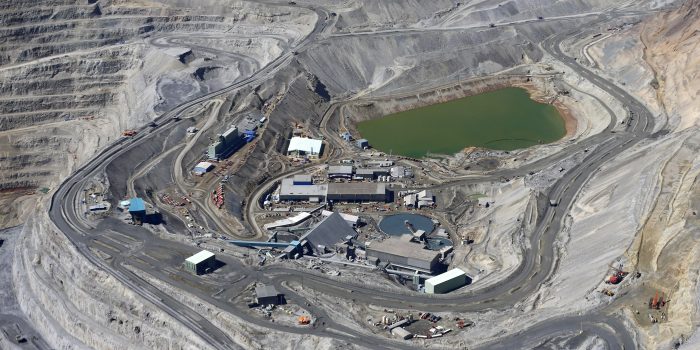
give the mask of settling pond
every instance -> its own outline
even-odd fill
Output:
[[[565,122],[554,106],[537,102],[531,99],[527,91],[521,88],[507,88],[447,102],[397,113],[377,119],[361,122],[356,126],[362,137],[368,139],[371,146],[384,152],[417,158],[424,157],[429,153],[440,154],[453,154],[460,151],[466,147],[473,146],[497,150],[513,150],[556,141],[562,138],[566,133]]]
[[[411,234],[411,232],[405,224],[405,221],[410,222],[415,230],[423,230],[428,234],[432,233],[435,226],[430,218],[422,215],[414,214],[395,214],[393,215],[385,216],[379,223],[379,227],[381,231],[389,235],[398,236],[405,234]],[[447,246],[452,246],[453,244],[451,240],[439,237],[428,238],[428,245],[431,250],[439,250]]]

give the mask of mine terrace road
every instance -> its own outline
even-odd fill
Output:
[[[189,108],[210,99],[251,84],[260,83],[268,79],[278,70],[286,65],[293,56],[293,51],[289,51],[274,60],[251,76],[227,87],[202,96],[177,106],[154,121],[159,125],[148,133],[148,128],[142,128],[135,138],[122,138],[106,148],[62,183],[52,197],[49,215],[54,224],[89,261],[108,272],[135,292],[151,302],[192,330],[216,349],[231,349],[235,343],[223,332],[204,318],[191,316],[196,313],[123,268],[117,269],[108,265],[89,250],[86,231],[90,228],[81,224],[75,206],[83,184],[93,176],[99,173],[124,150],[148,139],[152,134],[160,129],[172,126],[174,119]],[[315,41],[316,37],[326,28],[330,17],[327,11],[317,8],[318,21],[312,31],[295,49],[300,50]]]
[[[457,296],[431,297],[415,294],[388,293],[337,281],[291,269],[271,268],[250,272],[249,278],[270,279],[282,287],[282,282],[299,280],[304,275],[304,285],[330,295],[391,307],[422,307],[437,310],[445,309],[471,311],[497,307],[509,307],[538,289],[550,276],[555,262],[553,243],[565,215],[578,191],[601,165],[612,157],[650,134],[653,124],[650,112],[640,103],[621,89],[584,68],[561,52],[557,44],[571,34],[562,34],[546,41],[543,46],[552,55],[623,103],[637,115],[636,122],[625,132],[601,134],[599,147],[555,184],[549,192],[549,198],[559,198],[560,207],[549,207],[540,217],[531,238],[531,249],[526,251],[523,263],[512,275],[496,286],[480,290],[476,293]],[[172,119],[190,107],[214,97],[247,85],[263,81],[280,68],[292,57],[289,51],[252,76],[224,89],[201,97],[181,105],[157,119],[160,125],[147,133],[143,132],[131,139],[122,139],[102,152],[65,181],[53,196],[49,213],[53,222],[92,263],[104,269],[137,293],[180,321],[216,348],[223,349],[234,347],[234,343],[222,331],[187,307],[160,291],[119,264],[106,264],[88,249],[90,229],[80,222],[75,205],[85,182],[102,171],[125,150],[147,141],[154,134],[176,126]],[[560,317],[540,323],[517,335],[521,340],[528,339],[533,341],[583,328],[604,338],[613,347],[634,347],[629,334],[620,321],[604,317],[598,312],[586,315]],[[355,342],[362,336],[324,318],[325,325],[315,330],[302,328],[303,333],[312,333]],[[299,47],[307,45],[326,26],[321,12],[315,30]],[[376,338],[372,343],[375,348],[379,346],[396,347],[396,343]],[[250,317],[237,309],[223,305],[224,308],[245,319]],[[562,152],[581,152],[581,146],[573,145]],[[225,303],[206,296],[207,300],[220,306]],[[618,336],[612,338],[607,327],[611,327]],[[294,298],[304,299],[287,289]],[[268,328],[279,328],[267,323],[263,323]],[[325,315],[321,310],[313,310],[320,315]],[[253,320],[258,324],[263,320]],[[354,290],[351,297],[349,290]]]

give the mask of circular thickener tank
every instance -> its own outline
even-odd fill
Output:
[[[393,215],[386,216],[379,222],[379,228],[385,233],[392,235],[412,234],[406,224],[407,221],[412,225],[414,230],[423,230],[428,234],[432,232],[434,228],[434,225],[431,219],[425,216],[416,214],[395,214]]]

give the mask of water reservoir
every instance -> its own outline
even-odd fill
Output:
[[[472,146],[498,150],[512,150],[557,141],[566,134],[565,122],[554,106],[537,102],[531,99],[528,92],[521,88],[507,88],[442,103],[397,113],[380,118],[359,123],[357,128],[363,138],[368,139],[371,146],[384,152],[419,158],[431,153],[436,154],[453,154],[467,147]]]

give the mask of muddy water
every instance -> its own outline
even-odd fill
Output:
[[[531,99],[527,91],[521,88],[506,88],[456,100],[401,112],[380,118],[359,123],[357,128],[363,138],[368,139],[371,146],[384,152],[413,157],[423,157],[430,153],[441,154],[454,154],[466,147],[473,146],[497,150],[513,150],[556,141],[566,134],[565,121],[554,106],[537,102]]]

